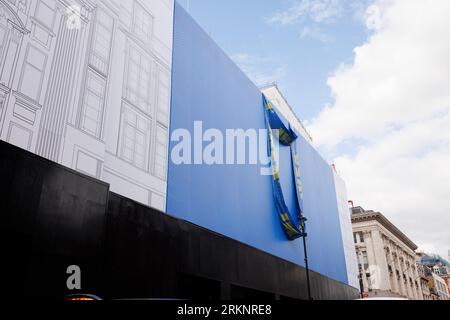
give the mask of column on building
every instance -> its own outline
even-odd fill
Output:
[[[417,284],[418,279],[416,276],[414,271],[415,263],[413,260],[413,257],[410,253],[409,257],[410,271],[409,269],[410,276],[412,280],[412,286],[414,298],[415,300],[419,300],[420,299],[418,291],[418,282]]]
[[[425,298],[423,292],[421,275],[419,273],[417,264],[414,265],[414,270],[415,274],[419,287],[418,286],[418,291],[419,299],[421,300],[425,300]]]
[[[400,252],[398,246],[394,244],[394,256],[396,268],[396,276],[399,282],[400,286],[399,285],[400,290],[400,294],[405,297],[407,297],[407,292],[404,283],[402,266],[400,260]]]
[[[359,271],[361,279],[363,286],[363,291],[366,292],[369,290],[369,283],[366,275],[366,271],[364,268],[365,262],[364,264],[363,251],[359,248],[357,248],[357,256],[358,262],[360,269]]]
[[[401,258],[403,273],[405,281],[406,282],[405,285],[407,289],[407,295],[409,299],[413,298],[413,294],[408,271],[409,267],[407,261],[408,257],[406,253],[402,248],[401,251]]]
[[[387,251],[387,255],[388,263],[391,267],[390,277],[392,282],[392,286],[391,290],[396,294],[400,294],[400,287],[396,273],[396,265],[393,253],[392,240],[391,242],[388,238],[386,241]]]
[[[407,254],[407,268],[408,266],[407,272],[411,289],[411,297],[416,300],[418,299],[417,294],[417,292],[415,284],[415,280],[413,276],[413,265],[411,262],[411,256]]]
[[[64,134],[64,129],[67,123],[73,97],[75,84],[75,77],[80,66],[77,64],[78,52],[83,46],[79,44],[80,38],[83,32],[86,21],[85,17],[78,17],[82,25],[71,25],[74,14],[88,13],[85,9],[80,12],[74,12],[62,4],[59,10],[59,27],[54,59],[52,65],[48,88],[44,104],[41,125],[36,152],[40,155],[56,162],[59,161]]]
[[[372,240],[372,236],[371,231],[364,231],[363,234],[364,242],[366,246],[366,252],[369,269],[368,270],[364,270],[364,276],[366,277],[367,281],[367,285],[368,291],[372,290],[374,289],[373,284],[374,286],[373,280],[374,280],[371,274],[370,273],[370,266],[372,265],[376,265],[376,263],[373,246]],[[369,277],[367,277],[368,272],[369,273]]]
[[[368,246],[369,260],[370,265],[377,266],[380,270],[372,270],[377,272],[377,275],[371,275],[371,277],[379,277],[372,283],[375,289],[386,291],[390,291],[390,286],[388,276],[389,272],[385,254],[384,250],[384,246],[381,233],[379,230],[371,230],[367,245]]]
[[[406,268],[404,258],[403,250],[400,247],[399,249],[399,253],[400,271],[401,281],[403,284],[404,289],[404,293],[405,297],[409,297],[410,295],[409,288],[406,277],[405,270]]]
[[[0,0],[0,137],[6,140],[10,136],[10,132],[13,128],[5,125],[6,112],[11,92],[18,90],[13,85],[15,79],[17,64],[23,41],[24,36],[30,33],[26,27],[24,22],[21,17],[21,12],[17,13],[16,10],[11,7],[12,4],[4,0]]]
[[[412,266],[411,272],[413,279],[415,291],[416,299],[419,300],[423,300],[423,296],[421,286],[421,281],[417,270],[417,266],[415,260],[415,255],[413,254],[410,258],[410,262]]]

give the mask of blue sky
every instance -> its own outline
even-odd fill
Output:
[[[340,6],[338,11],[334,11],[324,18],[318,18],[306,13],[287,26],[280,22],[271,21],[278,13],[287,12],[297,3],[291,0],[272,1],[250,0],[190,0],[189,12],[195,19],[211,36],[249,75],[258,84],[270,81],[277,81],[284,94],[301,119],[309,120],[317,116],[323,107],[333,101],[330,89],[327,85],[327,79],[341,63],[352,63],[354,48],[364,42],[368,32],[355,14],[356,9],[351,6]],[[186,9],[188,0],[179,0]],[[330,10],[331,5],[322,10]]]
[[[315,145],[328,161],[336,164],[338,172],[346,181],[349,197],[357,205],[382,212],[423,250],[446,256],[450,245],[450,214],[450,168],[450,60],[450,38],[447,33],[450,28],[450,0],[394,0],[190,0],[190,14],[255,82],[277,81],[284,94],[301,119],[305,120]],[[186,8],[187,0],[176,0]]]

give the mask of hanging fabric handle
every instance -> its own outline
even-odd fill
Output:
[[[269,158],[270,156],[272,171],[272,181],[275,204],[282,228],[287,237],[291,242],[306,235],[306,233],[302,207],[303,189],[301,178],[299,162],[299,155],[297,151],[296,141],[298,137],[291,127],[287,128],[274,109],[272,104],[263,95],[263,101],[266,126],[268,130]],[[291,151],[291,158],[294,178],[296,191],[296,207],[298,224],[294,222],[285,201],[280,180],[279,170],[279,166],[275,152],[274,136],[278,139],[281,145],[290,147]]]

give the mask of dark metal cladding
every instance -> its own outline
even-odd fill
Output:
[[[304,268],[200,227],[152,209],[110,192],[107,184],[56,164],[6,143],[0,141],[0,248],[2,255],[0,270],[2,277],[2,292],[15,299],[25,298],[62,299],[67,295],[77,293],[68,290],[66,286],[68,265],[77,265],[81,268],[82,292],[94,294],[106,299],[158,298],[203,299],[307,299],[307,287]],[[358,297],[358,290],[311,271],[311,286],[313,299],[352,299]]]

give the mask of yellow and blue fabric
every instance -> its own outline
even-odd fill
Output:
[[[299,155],[296,142],[298,136],[292,128],[285,125],[273,107],[272,103],[263,96],[263,101],[266,125],[268,130],[268,152],[271,160],[272,174],[272,181],[275,204],[282,228],[287,238],[291,241],[307,236],[305,225],[306,220],[303,214],[303,208],[302,204],[303,194],[303,188],[299,160]],[[282,146],[290,147],[291,151],[292,165],[296,191],[296,208],[297,220],[295,220],[289,211],[285,201],[280,181],[279,168],[275,151],[274,138],[277,138]]]

